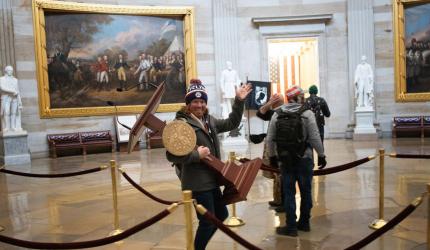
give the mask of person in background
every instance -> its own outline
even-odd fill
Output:
[[[271,119],[266,140],[268,144],[268,154],[272,166],[280,166],[281,171],[284,199],[284,206],[286,213],[286,226],[276,227],[276,234],[285,235],[294,237],[298,236],[298,230],[307,232],[310,231],[310,222],[312,203],[312,195],[313,161],[313,148],[318,154],[318,165],[325,167],[326,163],[324,151],[319,134],[314,114],[303,106],[304,102],[304,91],[299,87],[295,86],[285,91],[289,102],[281,106],[273,115]],[[303,154],[298,156],[298,159],[292,160],[291,155],[288,159],[288,151],[285,155],[285,148],[281,148],[279,145],[285,135],[279,135],[278,117],[283,113],[294,113],[300,115],[298,118],[301,123],[297,123],[301,126],[302,135],[293,135],[298,137],[305,138]],[[296,181],[300,190],[301,201],[300,206],[300,218],[296,222]]]
[[[324,140],[324,135],[325,117],[329,118],[331,114],[328,106],[327,103],[324,98],[320,97],[317,96],[318,92],[318,90],[317,86],[313,85],[309,87],[309,91],[310,97],[308,97],[305,101],[305,103],[308,109],[312,110],[314,113],[321,139],[322,144]]]
[[[280,174],[275,173],[267,171],[263,171],[263,176],[273,180],[273,200],[269,201],[269,205],[275,208],[275,212],[284,212],[283,202],[282,187],[282,182]],[[270,98],[264,105],[260,107],[255,115],[264,121],[270,121],[271,118],[275,111],[273,110],[284,104],[284,97],[276,93],[270,97]],[[263,163],[266,165],[270,165],[267,148],[267,139],[264,143],[263,158]]]

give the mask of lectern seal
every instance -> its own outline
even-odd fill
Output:
[[[197,141],[195,132],[191,126],[185,122],[180,120],[176,120],[168,123],[165,127],[163,131],[162,137],[162,141],[166,149],[172,154],[178,156],[183,156],[188,154],[194,149],[196,145],[196,141]]]

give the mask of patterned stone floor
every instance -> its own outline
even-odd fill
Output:
[[[313,206],[311,223],[312,231],[307,233],[300,232],[297,238],[276,235],[274,227],[285,224],[285,215],[270,209],[267,202],[272,199],[272,181],[259,174],[253,185],[246,201],[237,204],[237,215],[247,223],[233,230],[262,249],[344,249],[371,233],[368,224],[378,216],[378,160],[373,160],[356,168],[326,176],[315,177],[313,183]],[[113,229],[113,210],[110,171],[105,171],[74,177],[58,179],[47,179],[29,178],[0,173],[0,225],[6,229],[0,234],[32,241],[59,242],[76,242],[106,237]],[[60,173],[82,170],[108,164],[112,158],[138,183],[155,195],[166,200],[181,200],[180,184],[173,169],[166,160],[164,148],[134,152],[129,155],[125,153],[108,153],[63,157],[55,159],[35,159],[29,165],[17,166],[7,166],[7,169],[37,173]],[[400,159],[385,157],[385,219],[390,219],[426,190],[426,184],[430,182],[430,160]],[[175,212],[159,222],[119,243],[103,246],[96,249],[186,249],[184,214],[181,206]],[[326,140],[325,145],[330,167],[378,153],[378,148],[384,147],[387,152],[410,153],[430,153],[430,141],[417,139],[385,139],[374,142],[355,142],[351,140]],[[368,245],[365,249],[426,249],[427,225],[427,199],[420,207],[396,227]],[[118,177],[118,191],[120,228],[126,229],[150,218],[167,206],[150,199],[135,189],[122,177]],[[217,231],[206,249],[245,249],[220,231]],[[240,153],[248,157],[260,157],[263,145],[252,145]],[[22,249],[9,245],[0,243],[0,249]],[[194,215],[194,230],[197,222]]]

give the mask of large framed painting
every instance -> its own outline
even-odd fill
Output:
[[[402,102],[423,101],[430,101],[430,24],[429,20],[430,12],[430,0],[394,0],[393,4],[394,28],[395,62],[396,101]]]
[[[141,112],[159,84],[165,82],[166,90],[158,110],[160,112],[175,112],[183,103],[187,82],[196,75],[194,35],[194,7],[171,7],[92,4],[45,0],[33,0],[33,11],[37,73],[40,114],[41,118],[84,116],[135,113]],[[109,106],[108,103],[115,103],[116,107]]]

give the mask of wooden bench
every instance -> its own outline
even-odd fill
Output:
[[[109,147],[112,152],[114,151],[113,140],[110,131],[94,131],[90,132],[81,132],[58,134],[48,134],[47,138],[49,146],[50,156],[56,158],[58,155],[58,150],[63,150],[78,149],[83,155],[87,155],[88,149],[94,149],[104,147]]]
[[[423,136],[426,137],[430,137],[430,116],[423,116]]]
[[[430,136],[430,116],[408,116],[404,117],[394,117],[393,119],[392,138],[403,137],[420,137],[422,138]]]

